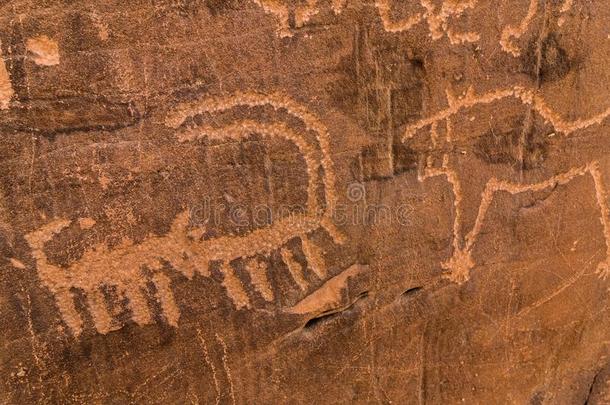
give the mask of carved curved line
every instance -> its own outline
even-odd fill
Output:
[[[225,111],[240,106],[255,107],[269,105],[277,111],[284,110],[289,114],[300,120],[308,130],[314,132],[321,152],[321,158],[320,162],[324,171],[323,179],[326,208],[320,223],[326,229],[336,242],[342,243],[345,239],[332,223],[332,216],[337,199],[335,192],[336,181],[333,162],[330,158],[330,135],[324,124],[314,115],[304,107],[283,94],[260,94],[252,92],[240,92],[230,96],[214,97],[184,104],[179,106],[172,112],[168,114],[165,120],[166,125],[173,128],[178,128],[190,117],[204,113]]]
[[[476,4],[478,0],[471,0],[464,2],[456,3],[458,2],[445,1],[438,10],[434,3],[428,0],[419,0],[420,6],[426,10],[422,13],[416,13],[409,17],[396,21],[392,21],[391,14],[390,0],[376,0],[375,4],[382,22],[383,28],[388,32],[396,33],[408,31],[421,22],[426,21],[428,25],[429,34],[433,40],[437,40],[441,38],[446,34],[452,45],[468,42],[477,42],[481,37],[475,32],[457,33],[447,27],[447,20],[453,16],[460,16],[466,9],[473,8]]]
[[[246,138],[254,132],[264,137],[274,137],[283,138],[295,144],[304,158],[307,167],[308,177],[308,211],[310,216],[316,217],[318,213],[318,205],[316,195],[319,161],[320,159],[315,156],[315,152],[307,142],[300,136],[285,125],[280,123],[269,124],[261,123],[249,120],[245,120],[238,123],[218,128],[209,126],[190,128],[179,134],[178,139],[183,142],[190,141],[206,137],[210,139],[218,140],[230,138],[235,139]]]
[[[420,12],[416,14],[400,21],[392,21],[390,14],[390,7],[389,0],[378,0],[374,3],[378,10],[384,29],[388,32],[396,33],[397,32],[408,31],[416,25],[423,21],[424,17]]]
[[[277,0],[253,0],[256,4],[262,8],[265,13],[272,14],[277,18],[279,27],[278,32],[280,37],[289,37],[294,34],[290,31],[289,20],[289,11],[287,6],[278,2]],[[320,11],[317,8],[318,0],[307,0],[306,4],[301,7],[296,7],[294,11],[295,21],[295,27],[301,27]],[[336,12],[340,11],[341,5],[337,0],[333,0],[333,10]]]
[[[481,201],[474,226],[469,233],[465,236],[467,250],[471,250],[477,238],[480,233],[489,208],[496,193],[503,191],[508,193],[514,195],[526,192],[538,192],[560,185],[564,185],[570,183],[574,178],[585,175],[591,171],[591,165],[574,168],[564,173],[559,174],[549,178],[544,181],[537,183],[523,184],[506,181],[502,181],[492,178],[486,185],[481,197]]]
[[[521,53],[520,49],[513,43],[512,39],[519,39],[527,30],[533,19],[537,13],[538,4],[538,0],[530,0],[530,3],[526,15],[516,26],[512,25],[507,26],[501,33],[501,38],[499,42],[503,50],[511,54],[515,57],[518,57]]]
[[[467,109],[480,104],[490,104],[501,99],[508,98],[515,98],[525,105],[531,105],[542,117],[545,121],[550,122],[557,131],[567,136],[578,130],[584,129],[593,125],[599,124],[605,120],[610,114],[610,107],[603,112],[592,117],[584,119],[579,119],[572,121],[567,121],[549,107],[541,96],[535,94],[532,90],[518,86],[511,89],[498,90],[477,96],[470,90],[464,98],[458,99],[448,95],[448,99],[449,107],[427,118],[408,126],[405,130],[403,137],[403,141],[411,138],[415,135],[417,131],[433,124],[444,120],[456,114],[463,109]]]

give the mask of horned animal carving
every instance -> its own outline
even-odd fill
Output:
[[[296,284],[304,291],[307,287],[301,264],[293,259],[293,253],[286,245],[289,240],[299,238],[310,270],[321,280],[327,279],[326,268],[321,250],[310,239],[309,234],[323,228],[336,243],[343,243],[344,237],[332,223],[331,217],[335,201],[335,176],[332,162],[329,156],[329,135],[325,126],[310,112],[284,95],[276,94],[239,93],[229,97],[216,97],[178,106],[165,120],[166,125],[175,129],[179,142],[193,142],[198,138],[239,140],[254,134],[267,138],[281,138],[296,145],[305,162],[308,176],[307,211],[276,219],[269,227],[256,229],[243,236],[227,235],[205,240],[189,231],[189,211],[185,210],[176,216],[167,235],[151,235],[139,244],[126,239],[120,245],[110,249],[103,243],[85,251],[81,258],[64,267],[51,263],[45,252],[45,244],[74,223],[69,219],[57,219],[24,236],[31,247],[41,281],[52,293],[63,320],[76,336],[83,331],[83,320],[75,305],[73,289],[82,290],[97,330],[102,333],[118,328],[105,302],[103,287],[114,287],[119,295],[127,298],[133,320],[140,325],[150,324],[153,319],[147,300],[146,285],[152,282],[156,289],[155,297],[168,324],[176,326],[180,316],[180,310],[175,300],[170,279],[163,269],[166,263],[190,280],[196,274],[206,277],[210,276],[209,266],[210,262],[220,262],[223,276],[222,284],[237,310],[251,308],[251,302],[248,292],[230,264],[234,259],[243,258],[254,287],[267,302],[275,299],[268,277],[266,265],[257,257],[279,251]],[[183,125],[187,119],[203,114],[214,114],[238,108],[254,109],[264,107],[300,123],[297,129],[291,128],[290,123],[267,119],[262,122],[250,119],[240,119],[222,127],[207,126],[191,127]],[[324,190],[324,204],[317,199],[320,184]]]
[[[592,177],[607,249],[607,256],[598,266],[597,272],[603,279],[610,275],[610,212],[608,206],[608,198],[598,161],[592,161],[537,183],[525,184],[491,178],[484,187],[475,223],[469,232],[463,233],[462,187],[457,168],[452,165],[449,153],[444,153],[440,162],[435,162],[431,155],[420,168],[419,182],[437,176],[445,176],[453,191],[455,212],[453,228],[452,257],[443,263],[442,267],[448,271],[447,277],[458,283],[466,282],[470,276],[470,270],[476,265],[472,255],[472,250],[480,233],[488,211],[495,195],[504,192],[513,195],[528,192],[547,190],[559,185],[566,185],[574,179],[586,175]],[[411,140],[420,130],[429,129],[431,150],[435,150],[443,143],[450,145],[459,140],[460,134],[455,134],[452,121],[456,115],[482,105],[490,105],[505,99],[515,100],[535,111],[546,122],[552,125],[556,132],[567,137],[581,130],[600,124],[610,116],[610,108],[592,117],[570,121],[564,119],[549,107],[543,98],[530,89],[518,86],[511,88],[497,90],[477,95],[471,87],[462,97],[456,97],[448,91],[447,96],[448,107],[410,125],[404,130],[403,141]],[[439,134],[442,125],[445,131],[444,140]]]

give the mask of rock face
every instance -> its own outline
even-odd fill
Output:
[[[50,0],[14,0],[0,4],[0,372],[0,403],[500,403],[535,404],[610,403],[609,321],[610,243],[610,6],[606,1],[556,0],[367,0],[159,0],[71,2]]]

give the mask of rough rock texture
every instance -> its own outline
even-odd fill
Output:
[[[610,3],[599,0],[137,0],[129,1],[8,0],[0,3],[0,403],[437,403],[610,404],[609,320],[610,244]]]

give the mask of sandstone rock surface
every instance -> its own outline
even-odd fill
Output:
[[[610,2],[567,0],[162,0],[106,1],[11,0],[0,2],[0,403],[40,403],[287,403],[423,403],[610,404],[610,322]]]

